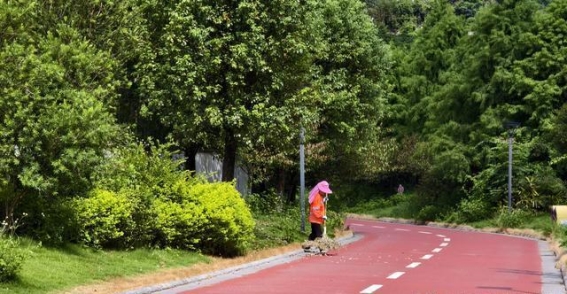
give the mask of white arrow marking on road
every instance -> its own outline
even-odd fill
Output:
[[[381,285],[372,285],[365,289],[360,292],[360,294],[370,294],[379,289],[383,286]]]

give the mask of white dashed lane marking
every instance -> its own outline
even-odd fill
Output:
[[[389,276],[388,275],[387,279],[396,279],[402,276],[405,272],[397,272],[393,273]]]
[[[433,254],[426,254],[428,255],[424,255],[424,256],[420,258],[426,260],[427,260],[431,258],[432,256],[433,258]]]
[[[370,294],[379,289],[383,286],[382,285],[378,285],[377,284],[370,286],[367,288],[361,291],[360,294]]]
[[[415,268],[421,264],[420,262],[414,262],[412,263],[405,267],[408,268]]]
[[[359,293],[362,294],[371,294],[384,286],[379,284],[375,284],[366,288]],[[443,238],[443,242],[438,246],[443,247],[448,246],[451,239],[446,237],[445,235],[440,234],[436,234],[437,237]],[[404,272],[394,272],[387,277],[387,279],[397,279],[406,273]],[[406,268],[411,269],[417,268],[422,262],[413,262],[406,266]],[[432,258],[435,254],[427,254],[421,257],[422,260],[428,260]],[[395,231],[402,231],[406,232],[411,231],[410,229],[400,228],[394,228]],[[443,248],[438,248],[432,249],[432,253],[437,253],[441,252]],[[432,232],[424,231],[417,231],[421,234],[426,234],[428,235],[433,234]],[[387,228],[383,226],[374,225],[371,227],[381,229]],[[364,224],[352,223],[351,226],[364,226]]]

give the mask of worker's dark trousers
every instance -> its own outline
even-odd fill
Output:
[[[317,223],[311,223],[311,233],[309,236],[309,240],[314,240],[317,238],[322,238],[322,233],[323,235],[322,229],[322,225]]]

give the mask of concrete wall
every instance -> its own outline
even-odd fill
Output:
[[[206,175],[209,181],[212,182],[221,181],[222,177],[222,161],[216,156],[212,154],[208,153],[197,153],[195,160],[196,160],[196,173]],[[248,195],[249,191],[248,184],[248,175],[245,169],[240,166],[236,165],[234,173],[236,180],[236,188],[243,196]]]

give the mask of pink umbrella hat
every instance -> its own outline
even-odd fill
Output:
[[[309,196],[309,203],[312,203],[316,194],[320,191],[327,194],[331,194],[332,192],[327,181],[321,181],[310,191]]]

